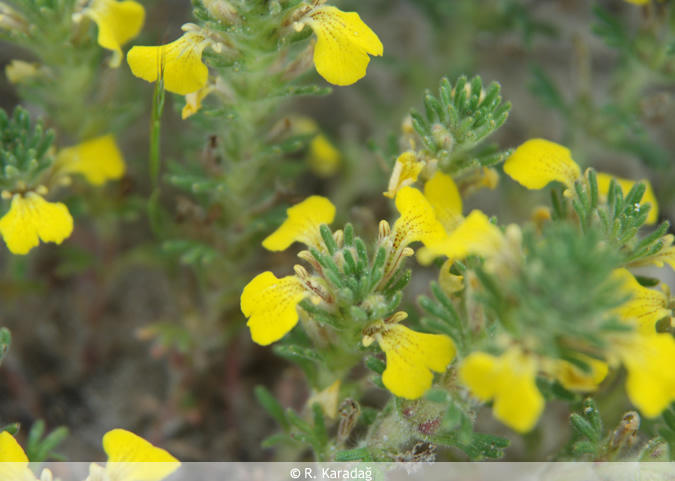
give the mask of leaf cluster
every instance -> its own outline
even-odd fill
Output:
[[[413,127],[431,156],[439,161],[439,165],[444,172],[454,174],[469,168],[494,165],[508,157],[510,151],[501,151],[491,148],[475,149],[478,145],[502,126],[508,117],[511,106],[510,102],[502,103],[500,84],[493,82],[484,90],[481,78],[477,76],[470,81],[462,75],[453,86],[446,76],[441,80],[438,98],[429,91],[424,92],[424,115],[414,109],[410,110]]]

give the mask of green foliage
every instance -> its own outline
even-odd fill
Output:
[[[510,151],[496,151],[491,149],[480,151],[474,149],[503,125],[507,118],[511,107],[510,102],[502,103],[499,84],[494,82],[484,90],[481,77],[474,77],[470,82],[462,75],[453,86],[447,78],[441,79],[438,97],[433,96],[428,90],[425,94],[424,99],[425,116],[414,109],[411,110],[412,124],[432,158],[438,159],[440,168],[446,173],[455,174],[470,168],[493,165],[502,161],[510,155]]]
[[[2,361],[8,352],[11,344],[11,333],[8,329],[4,327],[0,327],[0,366],[2,363]]]
[[[499,279],[480,267],[476,272],[484,288],[480,300],[490,310],[505,329],[518,337],[533,337],[542,354],[554,358],[559,357],[566,358],[566,346],[604,347],[607,333],[622,328],[617,322],[606,314],[626,300],[618,292],[617,283],[611,280],[613,270],[621,265],[621,257],[602,243],[600,233],[593,230],[584,235],[566,221],[546,225],[540,237],[533,229],[526,229],[523,233],[523,250],[528,254],[522,267],[505,279]]]
[[[465,349],[468,336],[467,327],[461,320],[459,315],[452,301],[436,282],[430,282],[430,288],[435,300],[433,300],[423,295],[418,298],[418,303],[422,308],[430,317],[426,317],[422,318],[421,323],[432,332],[448,335],[454,340],[459,352],[463,353]]]
[[[66,459],[53,451],[68,437],[68,429],[64,427],[60,427],[45,435],[45,423],[41,420],[37,420],[33,425],[28,435],[25,450],[27,456],[30,462],[41,462],[51,460],[63,461]]]
[[[510,440],[499,436],[481,433],[473,433],[469,439],[465,441],[456,433],[446,433],[430,436],[428,436],[428,441],[438,445],[454,447],[459,449],[469,456],[471,460],[498,459],[504,456],[503,450],[510,445]]]
[[[0,185],[6,189],[15,189],[19,181],[29,184],[35,181],[38,175],[51,165],[53,159],[48,151],[54,140],[55,136],[53,130],[44,128],[44,122],[40,118],[33,126],[29,113],[21,107],[16,107],[11,117],[6,114],[4,110],[0,109],[0,167],[2,174],[0,178]]]
[[[659,435],[668,445],[669,461],[675,461],[675,403],[670,405],[671,406],[664,410],[661,416],[663,423],[657,430]]]

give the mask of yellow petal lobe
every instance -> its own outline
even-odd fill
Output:
[[[570,150],[558,144],[542,139],[530,139],[523,144],[504,162],[504,172],[528,189],[541,189],[551,182],[556,181],[562,182],[569,188],[573,188],[575,181],[582,176],[581,170],[571,157]]]
[[[165,90],[182,95],[186,95],[205,87],[208,81],[208,69],[201,59],[202,53],[210,41],[205,36],[197,32],[186,32],[181,38],[167,45],[156,47],[145,47],[135,46],[127,53],[127,61],[134,75],[149,82],[157,81],[159,74],[163,74]]]
[[[214,89],[214,85],[208,85],[195,92],[190,93],[185,95],[185,99],[186,103],[182,110],[181,115],[182,119],[184,120],[193,115],[197,113],[201,108],[202,102]]]
[[[513,429],[522,433],[530,431],[535,425],[544,407],[545,402],[536,385],[537,363],[532,357],[526,355],[516,348],[512,348],[498,358],[485,353],[477,352],[470,354],[461,365],[459,371],[460,380],[479,398],[483,401],[494,399],[493,412],[494,417]]]
[[[488,217],[482,212],[475,210],[453,231],[446,237],[439,242],[427,246],[419,251],[418,259],[421,264],[428,265],[437,257],[443,255],[451,259],[462,259],[470,255],[477,255],[485,257],[489,257],[497,253],[504,246],[504,235],[498,227],[490,222]]]
[[[335,7],[329,6],[323,6],[313,10],[304,21],[312,28],[317,37],[317,42],[314,52],[314,62],[318,73],[330,83],[341,86],[350,85],[354,83],[365,76],[370,59],[368,54],[378,56],[383,55],[383,46],[376,34],[361,20],[357,12],[343,12]]]
[[[417,189],[410,187],[405,187],[398,191],[395,201],[396,207],[400,215],[394,226],[394,239],[393,243],[396,248],[406,246],[412,242],[421,241],[426,245],[438,242],[444,238],[446,234],[442,224],[437,220],[433,208],[423,194]]]
[[[0,481],[35,481],[35,477],[32,473],[28,466],[29,461],[24,451],[16,440],[9,432],[4,431],[0,433]]]
[[[24,195],[18,194],[14,195],[9,211],[0,220],[0,232],[8,248],[13,254],[24,255],[39,244],[39,240],[59,244],[72,234],[73,227],[73,220],[66,206],[61,203],[51,203],[46,201],[39,195],[32,191]]]
[[[329,177],[338,172],[341,162],[341,154],[323,133],[319,133],[309,142],[308,159],[309,169],[319,177]]]
[[[140,32],[143,26],[145,18],[145,9],[140,3],[130,0],[119,2],[112,0],[92,0],[88,8],[82,13],[92,19],[98,26],[98,45],[114,52],[110,66],[115,69],[120,65],[122,58],[121,46],[136,37]]]
[[[451,233],[464,219],[462,215],[463,204],[459,191],[452,177],[439,171],[437,171],[432,178],[425,183],[424,188],[424,194],[434,210],[436,217],[444,227],[447,233]]]
[[[619,351],[623,363],[628,373],[626,381],[626,391],[631,402],[646,416],[652,418],[658,416],[671,402],[675,401],[675,371],[669,367],[675,366],[675,339],[668,333],[649,335],[636,335],[628,342],[623,345]]]
[[[415,152],[408,151],[400,155],[395,163],[389,183],[388,187],[388,191],[383,194],[385,197],[394,198],[400,189],[406,186],[413,184],[417,179],[421,171],[425,165],[426,162],[418,161]]]
[[[250,329],[253,341],[261,345],[268,345],[280,339],[296,325],[299,319],[297,304],[310,295],[298,278],[294,276],[289,276],[279,279],[268,271],[257,276],[245,287],[241,297],[241,309],[244,315],[249,318],[247,325]]]
[[[319,229],[321,224],[330,224],[334,220],[336,208],[327,198],[319,196],[311,196],[300,203],[286,210],[288,217],[277,230],[265,239],[261,245],[271,251],[283,251],[296,241],[318,249],[325,250]]]
[[[628,321],[637,320],[640,332],[647,334],[655,334],[655,324],[662,318],[671,316],[672,312],[668,307],[668,297],[662,292],[642,286],[628,270],[624,269],[618,269],[614,271],[613,276],[621,281],[624,291],[630,295],[631,299],[625,303],[616,310],[616,314],[624,320]]]
[[[590,372],[585,372],[581,369],[572,363],[564,360],[557,360],[554,373],[555,377],[565,389],[581,392],[590,392],[596,390],[599,384],[606,378],[609,368],[607,363],[578,353],[577,357],[590,366]]]
[[[75,146],[63,149],[59,153],[56,160],[56,167],[61,173],[82,174],[92,185],[100,185],[109,180],[120,179],[126,171],[124,160],[113,135],[109,134],[104,136],[85,141]]]
[[[142,438],[128,431],[120,429],[115,429],[105,434],[103,438],[103,448],[108,457],[108,463],[106,467],[106,471],[110,479],[116,481],[158,481],[167,477],[179,468],[181,464],[178,460],[166,451],[153,445]]]
[[[452,339],[444,335],[419,333],[399,324],[385,325],[383,330],[376,335],[380,346],[386,355],[386,368],[382,376],[383,383],[394,395],[408,399],[416,399],[420,397],[431,387],[433,380],[432,371],[443,373],[456,354],[456,349]]]
[[[651,208],[646,220],[646,224],[652,225],[657,223],[659,214],[659,207],[651,183],[646,178],[639,181],[635,181],[621,178],[598,172],[596,175],[599,194],[606,199],[609,192],[611,181],[614,178],[621,188],[625,197],[636,183],[641,182],[645,184],[645,192],[641,200],[641,204],[649,203]]]

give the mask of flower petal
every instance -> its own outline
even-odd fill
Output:
[[[183,95],[195,92],[206,86],[208,79],[208,69],[201,59],[202,53],[208,42],[205,36],[196,32],[186,32],[181,38],[167,45],[156,47],[142,47],[136,46],[131,49],[127,55],[127,61],[134,75],[149,82],[156,82],[161,72],[164,79],[164,88],[168,91]]]
[[[395,202],[397,209],[401,215],[394,225],[394,232],[395,234],[393,243],[395,248],[407,246],[409,244],[416,241],[421,241],[426,245],[436,243],[446,237],[446,233],[442,225],[436,218],[433,208],[423,194],[417,189],[410,187],[405,187],[398,191]]]
[[[115,429],[105,434],[103,438],[103,447],[108,457],[108,463],[105,470],[112,481],[158,481],[168,476],[178,469],[181,464],[178,460],[166,451],[153,445],[142,438],[128,431],[120,429]]]
[[[297,324],[299,317],[297,310],[297,304],[309,295],[301,281],[295,276],[289,276],[278,279],[269,271],[257,276],[245,287],[241,297],[241,309],[245,316],[249,318],[247,325],[250,329],[253,341],[261,345],[268,345],[280,339]]]
[[[498,227],[490,222],[488,217],[480,211],[475,210],[453,231],[441,241],[427,246],[419,251],[418,259],[421,264],[428,265],[437,257],[443,255],[451,259],[462,259],[470,255],[477,255],[485,257],[492,256],[501,249],[504,244],[504,235]]]
[[[431,371],[444,372],[456,354],[456,349],[452,339],[444,335],[419,333],[399,324],[385,325],[384,331],[377,334],[379,345],[385,353],[387,366],[382,376],[383,383],[394,395],[408,399],[416,399],[422,396],[432,385],[433,375]]]
[[[143,26],[145,18],[145,9],[140,3],[130,0],[119,2],[112,0],[92,0],[89,7],[85,9],[83,13],[94,21],[99,28],[98,41],[100,46],[115,52],[111,64],[113,68],[119,67],[122,59],[121,46],[137,36],[140,32]]]
[[[113,135],[110,134],[89,140],[72,147],[62,149],[57,156],[56,166],[59,171],[65,173],[75,173],[82,174],[91,184],[100,185],[107,181],[121,178],[125,172],[125,165],[124,160]]]
[[[462,215],[463,206],[461,197],[458,189],[452,177],[439,171],[437,171],[432,178],[425,183],[424,188],[424,195],[432,206],[434,210],[436,217],[444,227],[447,233],[451,233],[464,219]]]
[[[651,334],[655,333],[655,325],[660,319],[672,316],[672,311],[668,308],[668,298],[663,292],[651,289],[640,285],[633,275],[627,269],[616,269],[613,275],[622,282],[624,291],[631,295],[632,298],[616,310],[617,315],[626,320],[634,319],[638,321],[640,331],[646,334]]]
[[[38,245],[40,239],[44,242],[54,242],[58,244],[71,235],[73,228],[73,220],[66,206],[61,203],[51,203],[46,201],[38,194],[30,192],[23,196],[19,194],[14,195],[9,211],[0,220],[0,233],[3,237],[11,253],[21,255],[25,254]]]
[[[317,42],[314,52],[314,62],[318,73],[330,83],[341,86],[352,84],[365,76],[367,66],[370,60],[368,54],[379,56],[383,55],[383,46],[376,34],[361,20],[357,12],[343,12],[335,7],[329,6],[324,6],[315,9],[308,16],[305,21],[314,31],[317,37]]]
[[[25,463],[27,468],[29,460],[24,451],[14,437],[8,431],[2,431],[0,434],[0,463]]]
[[[568,188],[573,188],[575,181],[582,176],[580,168],[571,157],[570,150],[558,144],[542,139],[532,139],[519,146],[513,154],[504,162],[504,172],[510,176],[528,189],[541,189],[554,180],[564,183]]]
[[[590,372],[585,372],[575,365],[570,362],[563,360],[556,360],[555,367],[555,377],[564,388],[572,391],[587,392],[596,390],[598,386],[607,376],[609,367],[607,363],[578,353],[576,356],[590,366]]]
[[[675,364],[675,339],[668,333],[663,334],[647,335],[636,334],[630,341],[624,343],[620,348],[619,354],[628,372],[626,383],[626,391],[631,402],[646,416],[652,418],[658,416],[671,402],[675,401],[675,372],[672,368]]]
[[[608,194],[611,181],[614,178],[622,189],[624,195],[628,194],[628,193],[636,183],[641,182],[645,184],[645,192],[641,200],[641,204],[649,203],[651,208],[646,220],[646,224],[651,225],[656,224],[658,220],[659,208],[651,183],[646,179],[635,181],[621,178],[604,173],[597,172],[596,176],[599,194],[606,198]]]
[[[261,245],[271,251],[283,251],[296,241],[322,250],[322,240],[319,229],[321,224],[330,224],[334,220],[336,207],[326,198],[319,196],[311,196],[300,203],[286,210],[288,217],[277,230],[265,239]]]
[[[418,161],[416,153],[408,151],[400,155],[395,163],[389,183],[387,192],[382,195],[390,198],[394,198],[400,189],[415,182],[424,166],[426,162]]]

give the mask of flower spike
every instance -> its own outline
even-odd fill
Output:
[[[332,6],[321,6],[310,11],[299,23],[301,29],[304,24],[310,25],[317,37],[317,43],[314,52],[314,62],[318,73],[330,83],[341,86],[351,85],[365,76],[367,66],[370,60],[368,55],[381,56],[383,52],[383,45],[377,36],[360,18],[357,12],[344,12]]]
[[[306,297],[310,295],[300,280],[294,276],[289,276],[279,279],[268,271],[257,276],[245,287],[241,297],[241,309],[244,315],[249,318],[247,325],[250,329],[253,341],[261,345],[268,345],[280,339],[296,325],[299,319],[297,305]]]
[[[90,4],[82,13],[93,20],[97,24],[99,31],[97,40],[100,46],[113,52],[113,57],[110,63],[111,68],[117,68],[121,64],[122,56],[121,46],[136,37],[140,32],[143,26],[145,18],[145,9],[140,3],[130,0],[119,2],[115,0],[92,0]]]
[[[21,255],[26,254],[34,247],[38,246],[40,239],[44,242],[52,242],[59,244],[71,235],[73,228],[73,219],[66,206],[61,203],[51,203],[35,192],[29,192],[25,194],[15,194],[12,199],[10,209],[0,220],[0,234],[4,239],[10,252]]]
[[[157,47],[134,46],[127,55],[127,61],[134,75],[149,82],[157,81],[161,71],[164,81],[164,87],[167,91],[185,95],[195,92],[206,86],[208,79],[208,69],[201,59],[203,51],[212,41],[198,31],[189,31],[177,40],[169,44]]]
[[[323,243],[319,229],[321,224],[329,224],[333,222],[336,210],[334,205],[326,198],[319,196],[312,196],[287,210],[288,217],[277,230],[265,239],[261,245],[271,251],[283,251],[296,241],[301,242],[308,246],[323,250]]]

